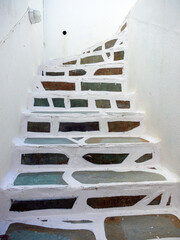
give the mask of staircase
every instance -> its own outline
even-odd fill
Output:
[[[128,24],[126,19],[115,36],[88,49],[78,56],[52,60],[40,68],[39,74],[34,81],[34,91],[29,94],[28,107],[27,111],[23,112],[21,128],[21,136],[14,141],[13,152],[13,166],[4,181],[1,191],[1,207],[2,219],[0,223],[0,234],[8,234],[11,240],[31,240],[35,239],[72,240],[113,240],[180,239],[180,223],[176,208],[178,201],[176,197],[177,185],[177,177],[159,164],[159,142],[146,134],[144,126],[144,114],[135,110],[134,93],[127,93],[127,68],[128,48],[127,44]]]

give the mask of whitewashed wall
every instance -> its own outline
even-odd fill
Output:
[[[0,181],[9,169],[11,162],[11,144],[13,138],[19,135],[21,111],[27,106],[27,94],[32,85],[32,80],[37,71],[37,68],[42,61],[43,51],[43,23],[32,25],[30,24],[27,13],[20,23],[14,28],[14,32],[10,33],[4,43],[0,45]],[[16,23],[23,15],[29,6],[33,8],[38,9],[43,13],[43,0],[20,0],[16,1],[12,0],[0,0],[0,43]]]
[[[45,34],[45,56],[46,60],[52,58],[68,56],[81,53],[83,49],[104,40],[109,37],[115,34],[119,27],[131,8],[137,0],[44,0],[45,12],[45,24],[44,28]],[[63,30],[67,31],[67,35],[62,35]]]
[[[137,108],[146,112],[147,118],[147,125],[149,133],[156,137],[160,137],[162,141],[161,150],[161,160],[163,164],[175,172],[180,176],[180,0],[139,0],[132,10],[129,16],[129,89],[136,92],[137,102]]]

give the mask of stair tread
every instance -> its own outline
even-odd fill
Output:
[[[140,171],[135,170],[133,171],[128,171],[128,168],[126,171],[114,170],[89,170],[87,169],[83,171],[84,170],[80,170],[78,171],[77,169],[73,171],[72,170],[68,173],[70,177],[72,172],[72,176],[73,180],[75,180],[79,183],[77,186],[82,184],[91,185],[104,184],[109,183],[107,184],[120,183],[127,183],[146,182],[167,181],[167,179],[161,174],[156,172],[144,170]],[[17,177],[14,182],[14,186],[23,186],[44,185],[68,185],[64,179],[63,178],[63,174],[66,173],[67,176],[68,170],[66,172],[59,171],[49,172],[34,172],[20,173]]]
[[[86,138],[84,144],[81,140],[81,145],[94,144],[120,144],[118,145],[127,144],[145,144],[149,143],[149,141],[143,138],[139,137],[94,137],[88,136],[90,137]],[[55,137],[57,138],[46,138],[48,137],[40,138],[32,138],[28,137],[30,138],[21,139],[17,139],[16,143],[14,144],[21,145],[27,144],[34,145],[49,145],[54,144],[52,145],[71,144],[76,144],[77,146],[77,142],[72,139],[73,140],[71,140],[67,138]]]
[[[126,240],[143,240],[147,239],[151,240],[156,239],[168,239],[166,240],[180,239],[180,220],[174,215],[170,213],[162,214],[156,214],[152,213],[151,215],[146,214],[140,215],[125,216],[121,215],[114,215],[114,214],[106,216],[105,219],[101,220],[102,224],[98,226],[99,231],[99,235],[96,229],[97,229],[98,220],[96,216],[86,215],[79,218],[72,218],[68,216],[66,218],[59,220],[57,216],[53,218],[48,216],[39,216],[39,220],[35,219],[33,224],[32,218],[26,219],[26,223],[21,222],[21,221],[10,223],[8,228],[6,232],[12,239],[16,240],[28,240],[37,239],[41,240],[52,239],[56,240],[60,239],[77,240],[96,240],[108,238],[106,240],[128,239]]]

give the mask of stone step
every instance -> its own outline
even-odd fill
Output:
[[[136,112],[107,112],[101,113],[83,112],[71,113],[53,112],[55,113],[44,112],[32,113],[27,111],[23,113],[22,120],[22,136],[25,137],[46,137],[44,136],[51,137],[55,136],[68,137],[78,137],[91,135],[92,136],[102,136],[107,133],[110,136],[135,136],[140,135],[144,133],[144,114]]]
[[[58,76],[60,78],[68,77],[70,78],[82,76],[87,77],[91,77],[95,76],[98,77],[107,77],[111,76],[118,77],[122,77],[125,75],[125,71],[123,62],[119,61],[111,63],[109,63],[107,62],[95,64],[77,65],[69,65],[59,66],[55,65],[51,66],[44,66],[43,68],[42,75],[45,76],[49,76],[54,77]]]
[[[119,169],[122,167],[137,167],[142,166],[151,167],[159,162],[158,143],[155,141],[139,138],[117,137],[106,137],[102,138],[98,137],[81,137],[79,138],[38,138],[16,139],[13,150],[13,168],[20,172],[23,171],[29,171],[29,169],[38,170],[39,168],[43,171],[58,169],[71,168],[90,168],[88,167],[95,168],[114,167]]]
[[[32,212],[34,216],[42,213],[53,214],[76,214],[89,213],[106,214],[112,210],[116,211],[121,211],[121,213],[144,211],[149,210],[162,210],[166,211],[175,207],[177,202],[175,195],[177,188],[176,182],[177,178],[167,170],[159,168],[156,170],[143,168],[140,170],[135,169],[133,170],[126,169],[126,171],[87,171],[85,176],[83,170],[72,172],[74,171],[58,172],[34,172],[22,173],[13,176],[14,180],[10,183],[12,184],[5,187],[1,199],[2,212],[4,211],[4,218],[27,217]]]
[[[11,239],[26,240],[38,239],[41,240],[47,240],[52,239],[57,240],[61,239],[76,240],[115,240],[120,239],[125,240],[143,240],[147,239],[152,240],[158,239],[171,240],[180,240],[180,219],[172,212],[157,214],[157,213],[137,215],[126,215],[110,213],[107,217],[103,215],[100,219],[95,216],[83,214],[83,216],[63,217],[41,215],[37,218],[32,216],[27,219],[22,219],[19,221],[15,220],[8,223],[7,224],[3,231],[10,236]]]
[[[52,91],[53,92],[42,92],[38,93],[34,92],[29,93],[28,104],[28,109],[32,111],[62,111],[67,110],[72,111],[76,110],[88,111],[86,110],[95,111],[93,110],[100,111],[105,111],[109,110],[120,111],[131,111],[135,109],[134,97],[133,93],[129,94],[109,93],[105,95],[100,92],[98,94],[90,91],[88,94],[83,92],[81,94],[76,92],[68,93],[62,93],[60,94],[56,92]]]
[[[117,94],[118,93],[122,95],[124,95],[121,93],[126,93],[127,87],[127,81],[125,77],[120,78],[114,77],[116,78],[108,77],[110,78],[98,77],[100,78],[94,77],[90,78],[88,77],[82,78],[84,77],[76,77],[72,78],[62,77],[49,77],[45,77],[39,76],[35,78],[34,83],[33,90],[36,92],[53,92],[69,94],[75,93],[80,94],[94,94],[101,93],[99,94],[113,93]]]
[[[47,70],[49,67],[54,66],[60,67],[68,66],[72,66],[76,65],[79,69],[80,68],[85,65],[95,65],[101,63],[111,63],[116,62],[123,63],[124,60],[126,60],[126,54],[127,48],[124,44],[120,44],[119,46],[111,48],[105,50],[97,51],[90,53],[89,52],[82,54],[64,58],[52,60],[47,62],[43,67],[42,70],[42,72]]]

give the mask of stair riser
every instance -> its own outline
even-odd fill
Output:
[[[124,111],[130,111],[134,110],[134,100],[133,95],[127,96],[122,96],[122,97],[116,94],[112,95],[103,96],[97,94],[91,95],[93,94],[86,95],[78,94],[80,95],[74,94],[71,95],[67,94],[52,94],[48,93],[50,94],[32,94],[29,96],[28,105],[28,109],[32,111],[54,111],[73,110],[71,111],[80,110],[84,110],[97,111],[101,110]]]
[[[31,146],[15,147],[13,155],[14,155],[14,169],[18,169],[21,171],[26,171],[33,170],[41,168],[42,171],[61,169],[65,169],[70,168],[75,169],[86,168],[94,168],[103,169],[104,167],[113,168],[127,167],[132,168],[132,167],[149,166],[154,165],[158,162],[159,158],[156,144],[150,144],[146,143],[146,145],[126,146],[118,145],[114,146],[110,144],[106,146],[102,146],[98,145],[94,146],[74,146],[61,146],[63,145],[55,146],[44,145],[40,146]],[[51,164],[51,161],[54,161],[54,155],[50,156],[44,155],[41,156],[40,154],[64,154],[61,157],[63,164]],[[105,157],[105,154],[112,154],[112,156]],[[115,154],[122,154],[115,158]],[[28,156],[28,154],[34,154],[32,157]],[[58,155],[56,159],[61,159]],[[93,155],[88,158],[87,155]],[[110,161],[107,161],[107,158],[110,158]],[[119,160],[117,163],[116,159],[118,158]],[[108,165],[108,162],[113,163]]]
[[[31,212],[31,216],[36,216],[45,214],[65,214],[63,213],[71,214],[92,213],[100,214],[103,210],[103,214],[107,214],[110,210],[113,215],[113,212],[117,214],[117,211],[121,211],[121,214],[126,214],[129,212],[133,212],[134,214],[139,212],[148,210],[153,211],[158,209],[160,211],[166,208],[166,210],[174,208],[174,200],[173,195],[175,191],[174,187],[170,184],[157,184],[155,185],[139,185],[135,184],[127,186],[118,186],[110,187],[98,188],[98,192],[96,189],[83,190],[77,189],[64,189],[62,192],[57,189],[49,189],[41,187],[37,189],[15,189],[12,194],[9,190],[5,197],[7,201],[4,201],[1,206],[8,211],[11,207],[11,203],[10,199],[21,201],[45,200],[58,199],[67,199],[76,198],[74,205],[67,208],[71,207],[73,208],[69,209],[63,209],[63,204],[61,209],[41,209],[33,211],[28,211],[28,207],[23,209],[19,212],[15,210],[8,213],[9,217],[13,217],[28,216]],[[64,208],[67,207],[66,200],[64,202]],[[171,201],[168,200],[171,196]],[[114,197],[119,197],[119,201],[117,198]]]
[[[98,94],[98,93],[103,94],[101,93],[107,94],[105,93],[115,94],[119,93],[120,95],[123,91],[125,93],[127,89],[127,82],[125,78],[124,78],[117,79],[117,77],[113,79],[114,78],[109,79],[99,78],[100,79],[94,78],[91,79],[87,78],[74,78],[72,81],[70,78],[64,77],[64,79],[59,77],[39,77],[35,79],[34,84],[34,88],[33,86],[34,91],[43,92],[55,92],[64,94],[71,94],[75,93],[80,94],[87,94],[91,93]]]
[[[106,77],[112,76],[116,77],[120,76],[124,76],[125,72],[124,65],[123,63],[115,62],[113,63],[103,63],[84,65],[75,65],[69,66],[71,65],[63,66],[53,66],[45,67],[43,70],[43,76],[59,76],[60,78],[63,77],[77,77],[82,76],[87,77],[99,76],[97,77],[104,76],[102,77],[108,76]]]
[[[102,136],[108,133],[109,136],[138,136],[144,133],[144,123],[143,119],[132,115],[132,116],[119,117],[111,115],[109,116],[92,116],[94,115],[89,116],[77,115],[73,114],[72,119],[68,116],[69,117],[63,116],[42,116],[33,114],[29,117],[24,117],[22,121],[22,137],[39,137],[48,136],[46,137],[55,136],[68,137],[83,136],[98,136]]]

